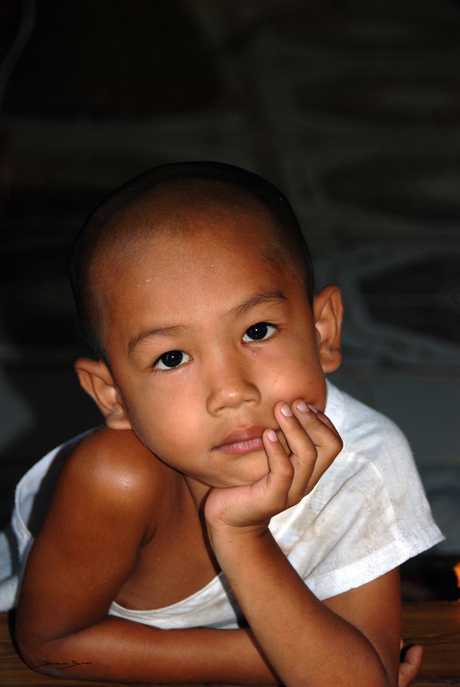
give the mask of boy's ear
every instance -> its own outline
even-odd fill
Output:
[[[81,358],[75,364],[75,369],[78,375],[81,386],[95,401],[105,418],[107,426],[113,429],[131,429],[131,425],[126,415],[123,407],[120,401],[120,396],[110,371],[106,364],[101,360],[97,361],[89,359]]]
[[[343,304],[340,288],[334,285],[329,285],[324,288],[314,297],[313,304],[313,312],[318,341],[319,355],[323,370],[325,373],[334,371],[339,367],[342,357],[340,349],[341,343],[341,335],[343,316]]]

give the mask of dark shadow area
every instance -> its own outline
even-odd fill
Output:
[[[37,461],[55,447],[85,431],[102,424],[103,418],[95,405],[79,387],[77,377],[70,365],[37,366],[15,366],[5,367],[3,371],[6,377],[17,392],[34,413],[33,426],[23,432],[1,451],[1,460],[0,467],[2,474],[0,493],[1,510],[1,528],[9,522],[11,510],[13,505],[15,486],[24,473]]]
[[[218,104],[223,99],[223,90],[206,46],[189,16],[185,4],[177,0],[162,3],[139,0],[124,2],[109,0],[73,0],[63,3],[58,0],[41,0],[37,4],[34,30],[10,80],[5,97],[5,109],[12,114],[30,116],[72,117],[79,116],[104,117],[143,116],[186,109],[205,108]]]
[[[401,566],[401,576],[403,600],[412,601],[435,600],[460,600],[460,591],[453,568],[458,561],[458,556],[453,555],[449,556],[433,555],[428,552],[408,561]]]

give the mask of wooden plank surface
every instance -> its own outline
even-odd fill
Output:
[[[416,602],[403,605],[403,636],[406,644],[421,643],[424,647],[424,661],[420,674],[413,684],[419,687],[434,687],[442,684],[460,686],[460,602]],[[7,614],[0,614],[0,686],[5,687],[28,687],[35,684],[44,687],[81,687],[85,685],[92,687],[109,687],[119,683],[85,682],[70,680],[60,680],[42,676],[28,669],[17,654],[11,638]]]
[[[422,668],[418,677],[413,684],[428,687],[441,684],[454,685],[460,685],[460,602],[440,602],[411,602],[403,605],[403,637],[406,644],[422,644],[424,648],[424,656]]]

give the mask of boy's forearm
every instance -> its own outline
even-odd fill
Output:
[[[256,647],[250,631],[242,630],[219,630],[203,628],[176,630],[163,630],[116,617],[109,617],[100,623],[64,638],[52,640],[30,650],[22,649],[23,657],[31,668],[41,673],[63,678],[124,682],[177,683],[224,683],[254,685],[279,685],[278,679]],[[21,636],[18,634],[18,644],[21,649]]]
[[[259,537],[234,537],[234,531],[222,536],[214,537],[213,546],[219,562],[259,644],[283,683],[288,686],[333,684],[354,687],[358,684],[367,684],[376,687],[388,687],[396,684],[396,674],[389,676],[377,652],[369,640],[355,627],[331,611],[312,594],[285,557],[268,530]]]

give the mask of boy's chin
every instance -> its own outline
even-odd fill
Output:
[[[195,490],[203,491],[207,491],[212,488],[230,488],[250,486],[264,478],[269,473],[268,460],[264,450],[259,451],[252,452],[232,460],[231,465],[227,464],[216,474],[204,476],[193,475],[188,473],[185,475],[189,485],[195,484]]]
[[[240,457],[235,463],[233,468],[228,474],[225,485],[219,485],[226,487],[251,486],[268,475],[269,469],[268,462],[266,454],[264,450],[260,450]]]

